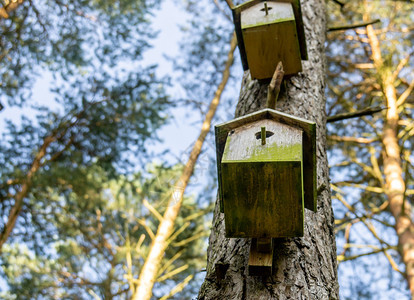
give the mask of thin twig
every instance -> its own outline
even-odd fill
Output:
[[[231,16],[228,15],[226,11],[222,9],[218,2],[218,0],[214,0],[214,3],[219,10],[225,17],[227,19],[231,22],[233,22]]]
[[[344,7],[345,3],[342,2],[338,0],[332,0],[333,2],[337,4],[342,8]]]
[[[328,140],[339,142],[352,142],[354,143],[369,144],[379,140],[378,139],[370,138],[371,139],[359,137],[346,136],[342,136],[332,135],[333,136],[328,136]]]
[[[369,25],[375,24],[381,22],[379,21],[381,20],[377,19],[372,21],[361,23],[353,24],[341,26],[331,27],[327,29],[328,32],[339,31],[351,29],[355,29],[361,27],[365,27]]]
[[[234,4],[233,4],[232,0],[226,0],[226,2],[231,10],[232,9],[234,8]]]
[[[329,123],[347,119],[354,118],[367,115],[371,115],[373,114],[381,111],[386,109],[388,108],[382,107],[377,106],[375,107],[370,107],[354,112],[338,114],[327,118],[327,123]]]

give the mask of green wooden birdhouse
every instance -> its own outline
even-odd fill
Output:
[[[316,127],[315,123],[270,109],[265,109],[215,127],[220,204],[220,210],[224,212],[226,237],[263,238],[290,237],[303,236],[304,207],[316,211]]]
[[[273,1],[253,0],[242,4],[233,8],[233,15],[238,42],[244,69],[250,69],[252,78],[261,79],[271,78],[279,61],[283,63],[285,75],[292,75],[296,74],[302,70],[301,60],[307,60],[307,55],[306,44],[303,24],[300,4],[299,0],[281,0]]]

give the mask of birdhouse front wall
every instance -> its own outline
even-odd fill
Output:
[[[282,3],[274,1],[268,1],[268,14],[266,15],[263,2],[248,8],[241,12],[241,26],[246,54],[251,76],[258,79],[271,78],[279,61],[283,63],[285,75],[296,74],[302,70],[300,49],[294,13],[291,3]]]
[[[244,125],[229,132],[221,162],[221,182],[226,233],[226,237],[290,237],[303,235],[303,191],[302,130],[270,120],[266,119]],[[266,128],[266,144],[262,145],[260,135],[262,126]]]

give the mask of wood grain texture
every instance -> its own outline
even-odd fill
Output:
[[[269,247],[268,251],[259,251],[261,250],[259,246],[260,244],[260,239],[252,239],[249,256],[248,268],[248,272],[249,276],[271,276],[273,269],[272,263],[273,259],[273,248]],[[269,245],[271,245],[271,241],[269,238]]]
[[[317,126],[317,138],[316,151],[317,155],[318,207],[316,214],[305,209],[304,238],[276,238],[273,259],[275,268],[272,276],[264,277],[248,276],[248,256],[250,245],[249,239],[237,238],[225,238],[224,215],[220,213],[217,204],[214,216],[212,230],[209,241],[207,274],[199,293],[199,300],[222,299],[308,299],[338,299],[337,267],[334,229],[329,187],[327,158],[326,153],[326,116],[325,112],[324,83],[325,60],[324,55],[325,29],[325,19],[324,0],[303,0],[302,6],[308,49],[309,61],[303,63],[303,72],[287,80],[287,92],[280,94],[276,107],[281,111],[316,122]],[[236,109],[236,116],[241,116],[266,107],[267,86],[249,78],[247,71],[244,78],[239,102]]]
[[[292,162],[277,162],[223,163],[222,178],[226,237],[254,237],[258,238],[267,237],[295,237],[303,235],[303,196],[301,166],[301,161]]]
[[[296,30],[296,25],[294,19],[282,22],[243,29],[243,38],[249,67],[252,78],[262,79],[271,78],[279,61],[283,62],[285,74],[288,75],[296,74],[302,70],[300,51],[298,38]]]
[[[259,4],[262,5],[265,0],[252,0],[243,3],[237,6],[232,8],[233,18],[241,57],[243,68],[245,71],[249,69],[249,66],[247,60],[246,50],[241,27],[241,12],[254,6]],[[277,0],[277,2],[282,3],[288,3],[292,5],[296,24],[296,30],[299,43],[300,47],[300,55],[302,60],[308,60],[307,46],[305,36],[304,26],[302,14],[302,10],[301,5],[299,0]]]
[[[221,162],[221,181],[225,219],[226,237],[294,237],[303,235],[303,205],[302,130],[268,119],[264,119],[243,125],[229,132]],[[261,128],[266,128],[268,133],[266,144],[262,145],[261,140]]]

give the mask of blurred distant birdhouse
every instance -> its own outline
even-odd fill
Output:
[[[224,212],[226,237],[263,238],[290,237],[303,236],[304,207],[316,211],[316,127],[315,123],[270,109],[264,109],[215,127],[220,204],[221,211]]]
[[[244,70],[250,69],[252,78],[261,79],[271,78],[279,61],[283,63],[285,75],[292,75],[296,74],[302,70],[301,60],[307,60],[307,54],[305,37],[300,4],[299,0],[282,0],[272,1],[252,0],[232,8],[235,27]]]

